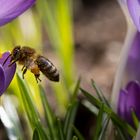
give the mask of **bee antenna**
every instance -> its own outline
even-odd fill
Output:
[[[11,55],[12,54],[8,55],[4,62],[3,63],[3,67],[4,65],[7,61],[8,59]]]

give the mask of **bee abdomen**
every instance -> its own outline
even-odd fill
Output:
[[[52,81],[54,81],[58,82],[59,80],[59,73],[55,66],[47,59],[46,58],[42,56],[38,56],[38,58],[36,60],[38,66],[40,70],[46,77]]]
[[[44,72],[42,71],[50,80],[55,81],[59,81],[59,75],[58,71],[55,66],[51,63],[51,65],[48,65],[47,68],[43,69],[46,70]]]
[[[59,74],[57,70],[56,71],[49,73],[46,75],[50,80],[55,81],[59,81]]]

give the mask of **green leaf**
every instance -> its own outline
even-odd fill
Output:
[[[130,138],[127,138],[125,132],[123,130],[116,126],[117,127],[115,127],[117,131],[117,135],[115,137],[116,139],[127,140]]]
[[[113,122],[114,123],[119,127],[123,128],[126,132],[128,132],[130,136],[134,137],[136,134],[136,132],[129,124],[122,120],[121,119],[118,115],[113,112],[111,108],[110,108],[106,105],[105,104],[103,109],[105,113],[106,112],[110,117]],[[82,93],[84,94],[90,103],[99,108],[102,106],[102,102],[97,99],[90,94],[86,91],[81,88]]]
[[[102,129],[103,113],[104,113],[103,107],[104,109],[104,105],[103,102],[100,108],[99,107],[99,112],[97,116],[97,120],[96,127],[94,135],[93,140],[98,140],[100,133]]]
[[[103,123],[102,130],[99,137],[99,140],[104,140],[105,136],[105,131],[106,133],[107,127],[108,125],[110,120],[110,116],[106,116],[106,118]]]
[[[78,106],[78,101],[76,101],[72,103],[69,107],[66,114],[64,124],[64,130],[65,140],[70,140],[71,139],[72,131],[72,126],[74,122],[76,114],[76,113]]]
[[[101,100],[99,101],[102,101],[107,105],[110,107],[110,104],[109,103],[104,96],[101,90],[99,89],[94,80],[92,80],[92,85],[95,90],[97,95],[99,96],[97,97]]]
[[[33,137],[32,140],[39,140],[39,134],[36,128],[35,128],[33,133]]]
[[[56,121],[55,114],[53,114],[53,113],[50,106],[49,105],[45,92],[42,86],[40,85],[39,84],[40,94],[40,95],[43,106],[45,114],[45,118],[47,122],[48,128],[49,133],[51,138],[54,140],[58,139],[58,137],[56,133],[56,128],[58,128],[54,125]]]
[[[80,77],[77,82],[75,88],[74,92],[73,92],[71,101],[73,102],[73,101],[77,100],[78,91],[80,86],[81,78],[82,77]]]
[[[27,115],[28,119],[33,130],[34,130],[35,127],[38,130],[40,137],[41,140],[48,140],[48,138],[46,132],[45,132],[42,124],[41,124],[39,116],[37,112],[34,104],[33,103],[32,99],[30,95],[30,91],[28,85],[27,87],[27,83],[25,83],[25,79],[23,82],[23,80],[17,73],[17,80],[21,94],[21,98],[23,106]]]
[[[74,122],[76,113],[78,106],[78,102],[76,97],[77,97],[78,92],[80,84],[81,78],[79,78],[76,84],[74,91],[72,95],[71,102],[71,104],[70,104],[66,113],[64,125],[64,132],[65,138],[66,140],[70,140],[71,138],[72,130],[72,126]]]
[[[139,128],[139,121],[138,117],[137,117],[135,112],[133,108],[132,111],[133,112],[131,112],[134,124],[137,129]]]
[[[79,139],[80,140],[86,140],[84,138],[77,128],[76,128],[73,124],[72,127],[75,133]]]
[[[65,136],[64,135],[62,125],[60,119],[57,119],[57,125],[59,138],[61,140],[65,140]]]
[[[30,96],[30,92],[27,86],[27,83],[26,85],[24,81],[23,83],[23,79],[21,79],[21,78],[17,73],[17,79],[19,87],[21,94],[22,102],[25,110],[28,116],[31,126],[34,127],[34,126],[38,121],[38,115],[35,108],[32,100]]]

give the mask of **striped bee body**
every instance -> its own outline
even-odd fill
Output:
[[[58,71],[51,61],[44,57],[39,55],[36,59],[35,62],[38,66],[38,67],[40,70],[49,80],[57,82],[59,81],[59,72]]]

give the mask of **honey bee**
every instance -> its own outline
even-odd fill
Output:
[[[35,77],[37,82],[40,81],[41,81],[40,76],[40,71],[50,80],[56,82],[60,81],[59,80],[59,73],[55,66],[54,66],[52,62],[43,56],[39,55],[37,55],[36,51],[32,48],[24,46],[25,47],[17,46],[11,51],[11,52],[9,56],[6,59],[3,64],[4,65],[6,61],[7,61],[10,56],[11,58],[11,60],[9,66],[10,66],[17,62],[22,65],[23,65],[22,70],[22,76],[24,80],[24,76],[27,71],[28,70],[29,70],[33,73]]]

